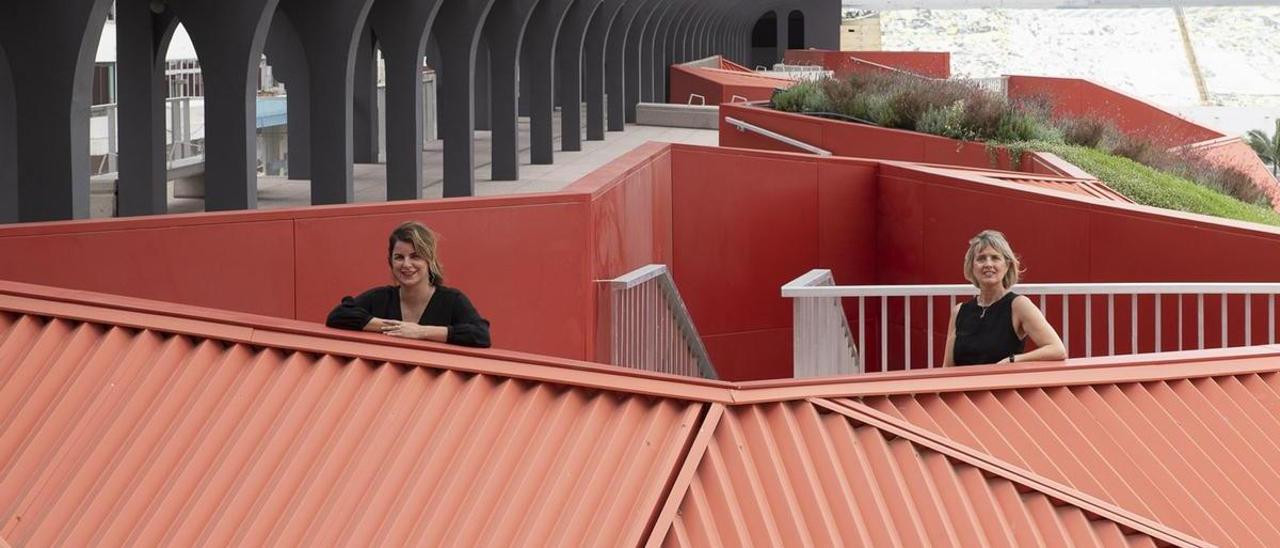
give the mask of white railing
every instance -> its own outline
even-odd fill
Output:
[[[602,306],[608,307],[600,315],[604,322],[601,341],[610,344],[609,359],[612,364],[650,371],[713,379],[717,376],[695,327],[665,265],[651,264],[637,269],[614,279],[601,281],[605,296],[601,300]]]
[[[1280,283],[1070,283],[1066,284],[1019,284],[1014,291],[1033,300],[1062,339],[1071,358],[1274,344],[1277,338],[1276,307]],[[857,371],[876,370],[916,369],[941,366],[950,313],[956,304],[971,299],[977,290],[967,284],[850,286],[820,285],[799,283],[830,272],[816,269],[782,287],[782,297],[795,299],[797,337],[841,337],[840,325],[803,320],[799,310],[817,300],[850,299],[852,308],[846,317],[858,351]],[[825,331],[825,335],[802,334],[808,330]],[[868,335],[879,340],[866,344]]]
[[[793,356],[793,377],[798,378],[858,374],[862,371],[858,361],[857,348],[853,341],[852,333],[840,297],[810,297],[796,299],[794,305]],[[785,296],[788,289],[829,286],[834,285],[834,280],[829,270],[813,270],[782,287]]]

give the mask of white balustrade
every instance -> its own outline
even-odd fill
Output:
[[[605,322],[600,340],[610,345],[609,359],[612,364],[650,371],[705,378],[716,378],[716,374],[696,329],[665,265],[652,264],[637,269],[614,279],[601,281],[603,290],[601,317]]]
[[[1014,291],[1033,300],[1062,339],[1071,358],[1272,344],[1276,341],[1276,302],[1280,294],[1280,283],[1209,283],[1084,283],[1016,285]],[[872,370],[918,369],[941,366],[951,309],[976,295],[976,288],[968,284],[843,286],[814,282],[830,278],[830,270],[813,270],[782,287],[782,296],[794,299],[797,377],[801,375],[801,353],[806,352],[804,360],[819,359],[823,364],[802,366],[827,372],[842,367],[828,348],[848,332],[854,348],[860,349],[855,371]],[[843,326],[811,311],[814,307],[842,312],[845,298],[852,307]],[[868,347],[867,335],[874,339]]]
[[[793,376],[799,378],[856,374],[861,372],[857,356],[857,351],[840,297],[807,297],[795,299],[794,306],[793,355]],[[783,290],[812,287],[833,286],[834,280],[829,270],[813,270],[784,286]]]

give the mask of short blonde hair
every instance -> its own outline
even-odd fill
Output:
[[[438,259],[436,234],[423,224],[416,221],[409,221],[401,224],[395,228],[389,236],[388,249],[388,261],[390,265],[392,252],[397,242],[403,242],[411,244],[414,248],[416,253],[426,261],[428,266],[428,280],[433,285],[441,285],[444,280],[444,274]]]
[[[973,275],[973,263],[978,252],[983,248],[989,246],[1002,255],[1009,267],[1001,283],[1006,290],[1018,283],[1021,270],[1021,263],[1003,234],[999,231],[987,229],[982,231],[968,241],[969,247],[964,260],[964,277],[976,287],[980,286]]]

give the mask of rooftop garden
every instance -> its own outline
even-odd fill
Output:
[[[1145,138],[1124,134],[1107,121],[1093,118],[1052,118],[1047,100],[1011,102],[1001,95],[965,82],[926,79],[904,74],[856,74],[846,80],[829,80],[801,83],[774,95],[773,106],[778,110],[822,116],[1007,147],[1015,156],[1026,150],[1051,152],[1082,168],[1139,204],[1280,226],[1280,215],[1273,210],[1267,195],[1241,171],[1218,166],[1190,151],[1168,150]]]

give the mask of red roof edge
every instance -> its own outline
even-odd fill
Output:
[[[1200,547],[1213,546],[1210,543],[1156,522],[1097,498],[991,456],[919,427],[910,424],[860,403],[844,401],[839,402],[823,399],[808,399],[813,405],[845,416],[930,449],[946,456],[1035,491],[1131,530],[1148,535],[1162,542],[1177,546]]]

